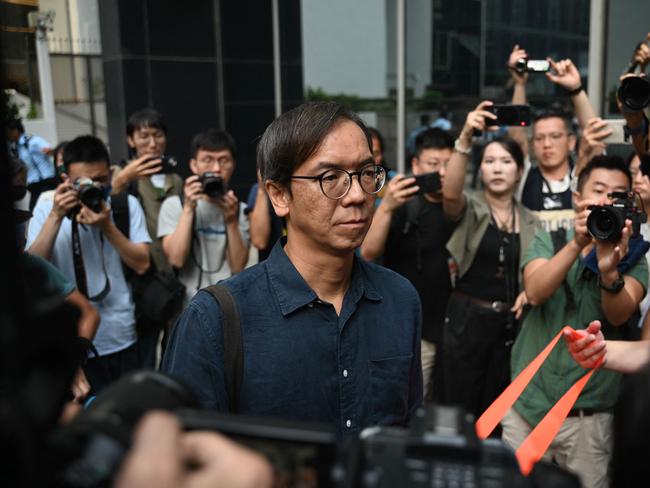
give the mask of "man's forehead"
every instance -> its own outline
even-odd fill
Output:
[[[419,159],[427,160],[434,159],[446,159],[451,157],[452,153],[452,149],[448,148],[427,148],[422,150],[420,154]]]
[[[609,188],[628,188],[630,183],[626,174],[619,170],[602,168],[596,168],[591,173],[588,178],[587,182],[591,184],[591,186],[603,186]]]
[[[159,127],[156,127],[147,125],[143,125],[136,128],[135,127],[134,134],[141,135],[143,135],[155,133],[164,133],[163,129]]]
[[[567,124],[565,120],[561,117],[557,116],[553,116],[547,118],[541,119],[535,122],[533,126],[533,130],[536,134],[540,132],[550,132],[559,130],[563,131],[567,129]]]
[[[69,164],[68,168],[71,175],[77,175],[100,176],[107,174],[110,170],[109,165],[106,161],[95,161],[91,162],[79,161],[74,161]]]
[[[210,149],[205,149],[201,148],[197,150],[197,159],[204,157],[209,157],[213,159],[218,159],[226,157],[227,158],[231,158],[233,157],[230,149],[225,148],[216,150]]]

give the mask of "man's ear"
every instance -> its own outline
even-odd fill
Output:
[[[411,173],[414,174],[416,173],[415,169],[417,166],[418,162],[418,158],[414,156],[411,160]]]
[[[289,212],[289,205],[291,201],[291,196],[290,191],[287,185],[272,181],[267,180],[264,183],[266,191],[270,199],[277,216],[282,218],[288,216]]]
[[[127,135],[127,143],[130,148],[135,149],[135,144],[132,136]]]
[[[571,133],[568,137],[569,149],[570,151],[574,151],[576,147],[576,143],[577,139],[575,134]]]
[[[581,200],[581,196],[580,192],[576,190],[577,191],[572,192],[573,207],[574,209],[578,208],[578,206]]]
[[[189,166],[193,174],[198,174],[198,167],[197,162],[195,158],[191,158],[189,164]]]

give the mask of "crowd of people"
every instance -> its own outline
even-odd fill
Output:
[[[25,265],[41,269],[51,291],[79,309],[77,332],[83,352],[71,386],[72,402],[83,404],[130,371],[158,368],[188,385],[204,409],[253,415],[330,423],[341,438],[373,425],[406,425],[423,402],[459,405],[477,418],[567,324],[585,331],[579,338],[567,334],[504,419],[497,434],[515,450],[550,409],[587,368],[603,367],[591,378],[544,457],[579,475],[584,487],[608,487],[612,442],[612,419],[623,374],[639,371],[650,363],[650,319],[647,313],[649,226],[635,216],[650,203],[650,132],[644,111],[618,102],[632,145],[627,159],[609,154],[606,139],[613,133],[605,120],[596,117],[576,66],[568,59],[550,62],[547,79],[565,91],[574,112],[545,111],[536,115],[530,127],[499,128],[493,101],[481,101],[467,116],[456,138],[447,125],[419,128],[413,138],[407,174],[398,174],[385,167],[383,135],[336,102],[306,103],[281,115],[267,127],[257,146],[258,177],[245,204],[228,185],[237,167],[236,142],[226,130],[205,129],[190,141],[189,178],[178,176],[178,162],[166,156],[168,129],[162,114],[148,107],[130,115],[125,136],[130,160],[115,165],[103,141],[85,134],[51,149],[43,139],[26,134],[19,120],[8,127],[19,250]],[[512,105],[525,105],[528,73],[517,64],[529,54],[516,45],[507,62],[513,88]],[[141,427],[136,450],[162,432],[178,444],[180,433],[172,418],[155,416]],[[607,237],[595,235],[590,215],[621,200],[626,205]],[[145,486],[134,451],[119,479],[135,476],[134,486]],[[472,155],[478,155],[479,190],[471,191],[466,184]],[[642,73],[650,59],[650,48],[640,43],[633,56]],[[267,483],[263,461],[251,458],[259,466],[248,486]],[[223,440],[192,438],[191,442],[208,442],[208,452]],[[258,264],[249,267],[251,243],[258,251]],[[215,299],[215,283],[226,298]]]

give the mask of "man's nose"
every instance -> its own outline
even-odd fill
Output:
[[[354,175],[356,176],[351,177],[350,187],[348,192],[343,199],[347,204],[359,204],[364,202],[366,197],[368,194],[362,189],[359,175]]]

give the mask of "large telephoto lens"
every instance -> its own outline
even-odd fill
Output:
[[[595,238],[602,241],[617,242],[621,239],[622,231],[624,225],[624,218],[621,214],[611,207],[599,206],[594,206],[587,220],[587,227],[590,234]]]
[[[631,110],[641,110],[650,104],[650,81],[643,77],[627,77],[621,83],[618,93],[618,97],[625,106]]]

